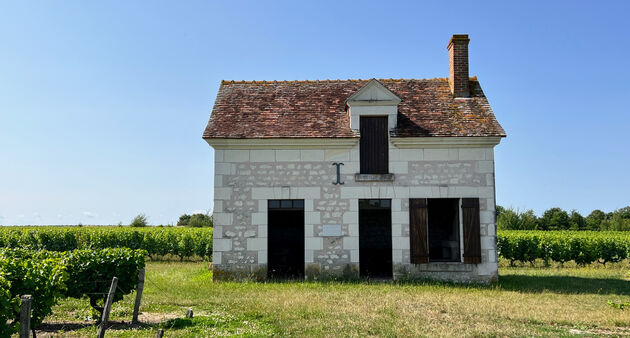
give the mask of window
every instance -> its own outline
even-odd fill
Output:
[[[268,200],[268,208],[269,210],[274,209],[303,209],[304,207],[304,200]]]
[[[389,173],[388,166],[389,140],[388,139],[388,121],[387,117],[360,117],[360,174],[385,174]]]
[[[476,264],[481,262],[479,204],[479,198],[462,198],[460,203],[460,199],[427,199],[422,198],[418,199],[410,199],[410,239],[411,263],[418,264],[432,262],[461,262],[461,253],[460,236],[463,236],[463,254],[464,262]],[[463,231],[460,231],[460,220]],[[460,206],[461,204],[461,219],[460,216]]]
[[[458,209],[459,199],[445,198],[443,199],[429,199],[427,204],[428,214],[428,227],[429,261],[460,261],[459,222],[459,216]]]

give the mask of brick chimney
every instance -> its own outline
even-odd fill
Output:
[[[454,97],[470,97],[469,84],[469,73],[468,48],[469,38],[467,34],[455,34],[451,38],[447,47],[449,54],[449,84]]]

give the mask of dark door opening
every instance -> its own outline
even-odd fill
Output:
[[[447,198],[442,198],[438,199],[428,199],[427,205],[428,215],[428,227],[429,261],[453,261],[457,262],[461,261],[460,254],[459,219],[458,207],[459,203],[459,199]]]
[[[375,199],[363,199],[359,201],[359,256],[360,274],[362,277],[379,278],[392,278],[392,244],[391,221],[391,200]]]
[[[282,279],[303,278],[304,274],[304,243],[305,239],[304,234],[304,200],[268,200],[268,278],[278,278]]]

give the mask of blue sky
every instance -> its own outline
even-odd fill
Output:
[[[330,1],[244,2],[70,1],[0,2],[0,224],[126,224],[137,213],[145,213],[152,224],[174,224],[180,214],[212,209],[212,150],[201,138],[221,79],[268,80],[371,78],[431,78],[448,76],[447,41],[454,32],[470,34],[470,73],[477,75],[508,137],[496,149],[497,202],[502,205],[533,209],[538,213],[555,206],[587,213],[596,208],[608,211],[630,204],[630,115],[627,101],[630,91],[630,24],[626,17],[630,7],[627,2],[533,1],[368,2]]]

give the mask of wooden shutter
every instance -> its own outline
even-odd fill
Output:
[[[477,264],[481,263],[480,225],[479,202],[479,198],[462,198],[463,225],[464,241],[464,262],[467,263]]]
[[[428,263],[429,259],[428,244],[427,219],[427,199],[423,198],[418,199],[409,199],[410,229],[410,241],[411,263],[414,264]]]
[[[387,117],[360,117],[360,174],[388,174],[388,147],[389,143],[388,136],[388,122]]]

